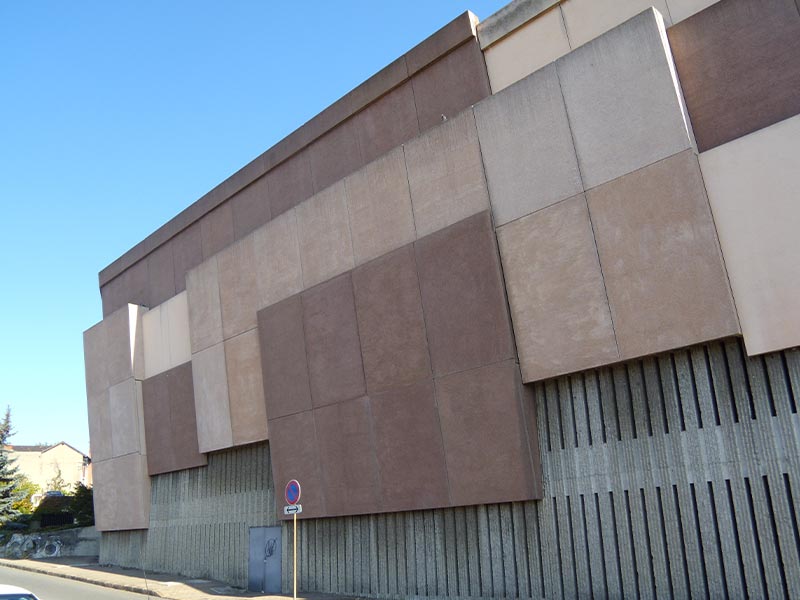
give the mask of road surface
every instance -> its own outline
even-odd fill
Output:
[[[19,586],[29,589],[41,600],[146,600],[148,596],[113,589],[53,576],[0,566],[0,583]]]

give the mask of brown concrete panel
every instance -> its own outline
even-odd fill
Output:
[[[364,164],[358,138],[359,134],[357,121],[350,119],[341,123],[318,139],[309,148],[309,159],[312,177],[314,192],[317,193],[359,168]]]
[[[344,181],[340,181],[296,207],[297,225],[304,287],[308,288],[354,267],[354,261]]]
[[[476,215],[416,242],[415,247],[423,306],[434,375],[439,376],[514,357],[515,353],[506,301],[499,257],[490,215],[487,211]]]
[[[312,401],[314,408],[362,396],[366,392],[351,277],[348,273],[302,293],[305,344],[308,361]]]
[[[222,323],[223,338],[228,339],[241,333],[256,328],[256,312],[258,308],[258,288],[256,282],[256,264],[254,236],[247,236],[219,253],[217,257],[219,273],[219,288]]]
[[[474,38],[412,76],[412,82],[420,130],[423,131],[442,122],[442,115],[449,119],[468,107],[489,96],[491,91],[483,55],[478,40]]]
[[[367,165],[345,179],[345,183],[355,264],[359,265],[415,240],[415,228],[403,148],[397,148],[379,159]]]
[[[284,416],[311,409],[311,395],[303,327],[303,308],[300,296],[296,295],[281,302],[259,311],[258,316],[261,361],[267,417],[271,421]]]
[[[175,284],[176,294],[186,289],[186,275],[188,271],[201,263],[203,259],[202,254],[201,229],[199,223],[194,223],[179,233],[172,241]]]
[[[145,529],[149,528],[150,504],[150,482],[147,472],[146,457],[134,453],[94,464],[94,483],[100,493],[95,495],[96,528],[101,531]]]
[[[270,199],[268,193],[268,180],[266,176],[262,176],[233,196],[229,201],[232,206],[234,233],[234,239],[240,239],[254,230],[268,222],[271,217]]]
[[[304,518],[324,517],[328,514],[325,502],[320,452],[318,446],[313,413],[308,411],[270,420],[270,450],[277,501],[278,516],[283,519],[282,507],[282,498],[286,483],[295,478],[301,483],[302,491],[301,503],[304,511],[299,517]]]
[[[367,514],[381,511],[381,490],[370,413],[370,403],[367,396],[313,410],[319,448],[327,513],[331,516],[347,514]]]
[[[222,341],[223,337],[222,319],[219,284],[219,275],[217,257],[212,257],[187,273],[186,280],[190,330],[191,352],[196,353]]]
[[[233,447],[233,442],[226,365],[223,342],[192,355],[192,369],[199,450],[207,452]]]
[[[549,65],[503,91],[494,95],[475,106],[475,115],[494,217],[495,225],[501,225],[582,192],[583,188],[575,150],[555,65]]]
[[[704,151],[800,113],[800,14],[794,0],[765,0],[758,2],[747,0],[727,0],[715,4],[669,29],[668,35],[699,149]]]
[[[578,371],[619,360],[608,301],[585,197],[581,194],[499,228],[498,237],[523,380],[529,382]]]
[[[361,346],[368,394],[372,394],[391,388],[409,384],[431,376],[431,371],[419,285],[413,247],[409,245],[358,268],[352,273]]]
[[[475,36],[475,26],[478,20],[471,12],[466,11],[438,30],[409,51],[406,55],[406,59],[408,66],[408,73],[413,74],[470,38]]]
[[[174,451],[175,471],[200,466],[207,464],[207,457],[199,451],[193,384],[192,366],[190,361],[168,371],[168,385],[170,405],[170,420],[172,428],[172,438]]]
[[[149,280],[149,298],[150,302],[147,306],[157,306],[172,297],[176,294],[172,242],[168,241],[154,250],[147,258],[147,268]]]
[[[421,237],[432,233],[488,208],[489,201],[474,116],[471,110],[466,111],[404,145],[417,236]]]
[[[234,238],[233,213],[231,203],[227,202],[222,204],[204,216],[200,221],[203,258],[207,259],[215,254],[233,242]]]
[[[528,420],[522,405],[523,394],[517,365],[511,361],[466,371],[436,380],[436,391],[444,444],[452,505],[464,505],[527,500],[540,497],[541,490],[537,488],[531,460],[530,442],[527,432]]]
[[[432,380],[426,380],[406,387],[398,387],[372,397],[371,406],[375,435],[376,450],[383,496],[382,509],[386,511],[416,510],[440,507],[449,505],[449,497],[442,436]]]
[[[586,192],[610,304],[620,355],[623,360],[737,334],[740,330],[718,241],[696,156],[689,150]]]
[[[302,271],[295,210],[290,210],[278,216],[253,234],[254,251],[255,255],[256,283],[258,290],[257,308],[266,307],[303,290]]]
[[[93,394],[87,394],[88,421],[90,438],[90,451],[93,460],[99,461],[111,458],[112,454],[112,436],[111,421],[109,411],[109,391],[105,389]]]
[[[148,472],[151,475],[173,471],[176,463],[171,416],[169,381],[169,370],[142,381],[143,407],[146,443],[148,450],[147,456]]]
[[[271,217],[274,218],[312,196],[314,192],[307,150],[303,150],[287,159],[270,171],[267,175]]]
[[[234,445],[240,445],[268,439],[266,410],[265,406],[258,335],[258,331],[254,329],[225,341],[225,354],[229,392],[232,433]]]
[[[371,161],[419,134],[419,128],[413,91],[410,82],[406,82],[368,106],[354,118],[357,124],[356,129],[364,163]]]

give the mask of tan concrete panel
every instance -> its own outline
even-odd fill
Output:
[[[585,197],[581,194],[501,227],[497,233],[523,379],[526,383],[614,362],[619,359],[610,311]]]
[[[218,268],[217,257],[212,257],[187,273],[186,284],[188,300],[191,352],[196,353],[213,345],[220,343],[223,339]]]
[[[493,94],[500,91],[569,52],[570,46],[560,7],[557,6],[523,25],[483,51]]]
[[[95,492],[94,501],[96,528],[100,531],[115,531],[145,529],[149,528],[150,506],[150,482],[147,472],[146,458],[138,454],[129,454],[121,457],[94,463],[93,472]]]
[[[353,253],[344,182],[339,181],[296,207],[296,212],[304,286],[308,288],[354,267]]]
[[[256,312],[258,308],[258,289],[256,283],[256,264],[254,240],[254,236],[247,236],[227,248],[218,254],[217,258],[219,273],[219,287],[222,322],[223,338],[228,339],[245,331],[253,329],[256,325]]]
[[[407,165],[415,224],[418,238],[432,233],[488,208],[489,201],[475,122],[472,110],[468,109],[408,143],[404,147]]]
[[[141,392],[141,383],[131,378],[113,386],[109,390],[109,417],[111,428],[112,450],[112,458],[135,452],[145,454]]]
[[[675,24],[703,10],[720,0],[666,0],[668,7],[672,23]]]
[[[224,345],[220,343],[192,355],[192,368],[199,448],[203,453],[231,447],[233,443]]]
[[[650,9],[561,58],[556,63],[585,189],[589,189],[691,147],[691,140],[663,23],[657,11]]]
[[[567,0],[561,4],[567,31],[572,48],[576,48],[617,26],[652,6],[656,8],[662,15],[667,26],[671,24],[670,14],[667,5],[667,0]]]
[[[258,288],[258,309],[269,306],[303,290],[303,283],[296,215],[295,210],[290,210],[280,215],[265,226],[253,233],[256,270],[256,284]]]
[[[495,225],[501,225],[582,192],[583,188],[576,152],[555,65],[550,65],[475,106],[475,115],[494,217]]]
[[[90,441],[90,453],[93,460],[98,461],[105,460],[112,457],[112,433],[109,403],[109,393],[106,389],[94,394],[88,394],[87,401],[87,406]]]
[[[170,368],[183,364],[191,360],[190,327],[189,323],[188,296],[187,292],[182,292],[166,302],[162,306],[167,323],[166,332],[169,345],[169,360]]]
[[[739,327],[727,276],[697,159],[693,151],[688,150],[587,192],[587,197],[610,304],[621,360],[637,357],[737,334]]]
[[[262,377],[258,331],[254,329],[225,341],[225,356],[229,393],[231,425],[234,445],[240,445],[268,439],[267,420]]]
[[[414,241],[415,232],[411,201],[403,149],[399,147],[346,178],[345,183],[352,236],[355,264],[358,265]]]
[[[700,163],[705,181],[734,295],[748,354],[754,355],[800,345],[800,311],[797,306],[800,295],[800,181],[800,115],[700,154]]]
[[[151,309],[143,315],[142,322],[144,346],[145,368],[145,378],[149,378],[170,368],[169,361],[169,348],[166,326],[163,307],[160,305]]]
[[[106,341],[106,330],[104,321],[101,321],[84,332],[83,336],[84,344],[84,357],[85,375],[87,396],[97,395],[106,392],[109,385],[107,368]]]
[[[142,324],[144,347],[145,368],[144,377],[149,378],[191,360],[187,292],[182,292],[162,304],[147,311],[142,318]]]

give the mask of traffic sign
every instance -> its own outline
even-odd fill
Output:
[[[302,513],[302,505],[298,504],[293,504],[291,505],[284,506],[284,515],[294,515]]]
[[[287,504],[291,505],[295,505],[299,502],[301,494],[301,487],[299,481],[292,479],[287,484],[285,490],[285,497]]]

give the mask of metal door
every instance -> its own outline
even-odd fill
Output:
[[[249,554],[248,587],[249,591],[271,594],[281,594],[281,527],[251,527],[249,535]]]

